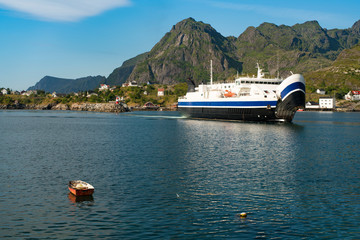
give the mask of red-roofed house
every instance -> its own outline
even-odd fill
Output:
[[[351,91],[344,96],[345,100],[360,100],[360,91],[354,90]]]
[[[111,87],[108,85],[104,84],[100,84],[100,86],[99,91],[107,90]]]

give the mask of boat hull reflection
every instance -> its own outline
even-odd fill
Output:
[[[74,203],[78,203],[86,201],[93,202],[94,200],[93,196],[92,195],[82,196],[75,196],[74,194],[70,193],[68,195],[69,200]]]

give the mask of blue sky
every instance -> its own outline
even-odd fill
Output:
[[[149,50],[178,22],[189,17],[208,23],[224,36],[233,36],[237,37],[249,26],[258,26],[264,22],[270,22],[279,25],[284,24],[289,26],[311,20],[317,20],[323,28],[331,29],[336,28],[350,28],[360,17],[360,0],[347,0],[339,1],[329,0],[325,1],[309,0],[296,1],[282,0],[108,0],[0,0],[0,87],[9,88],[15,90],[25,90],[47,75],[65,78],[78,78],[88,76],[102,75],[107,77],[115,68],[120,66],[126,60]]]

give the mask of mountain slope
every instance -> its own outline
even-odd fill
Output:
[[[360,33],[360,20],[356,22],[355,22],[353,26],[351,28],[347,29],[337,29],[329,30],[328,32],[329,36],[330,36],[339,42],[341,46],[343,46],[345,48],[350,48],[355,45],[359,43],[360,41],[359,37]]]
[[[272,76],[278,75],[285,77],[289,75],[290,71],[304,73],[330,66],[342,50],[353,46],[360,41],[360,21],[354,24],[351,29],[343,30],[347,33],[346,37],[335,35],[341,30],[331,30],[323,29],[317,21],[310,21],[292,26],[278,25],[268,23],[264,23],[257,27],[248,27],[238,38],[232,37],[224,37],[208,24],[196,21],[191,17],[178,23],[156,44],[143,61],[137,63],[128,79],[140,82],[152,82],[168,84],[182,82],[191,76],[197,84],[209,80],[209,62],[213,59],[214,80],[223,80],[234,77],[237,71],[247,74],[256,74],[255,68],[257,61]]]
[[[321,66],[329,66],[344,47],[335,39],[329,36],[326,29],[321,28],[317,21],[310,21],[302,24],[297,24],[291,27],[283,25],[279,26],[269,23],[263,23],[258,28],[250,27],[245,31],[236,39],[235,44],[237,48],[237,55],[244,63],[244,72],[254,72],[254,64],[258,61],[264,66],[271,75],[275,75],[278,70],[283,77],[288,75],[290,70],[296,72],[305,72],[317,69]],[[356,37],[360,40],[360,34]]]
[[[115,69],[102,83],[105,83],[109,85],[116,85],[120,86],[124,83],[125,83],[128,78],[132,72],[134,68],[137,63],[142,61],[147,57],[148,53],[148,52],[141,54],[124,62],[121,67]]]
[[[47,92],[68,93],[75,92],[92,90],[99,86],[100,82],[104,81],[106,77],[100,76],[94,76],[96,77],[91,76],[82,78],[74,79],[67,79],[48,76],[43,77],[38,83],[35,84],[35,86],[29,87],[28,90],[39,90],[37,89],[43,90]]]
[[[346,49],[342,51],[334,62],[328,67],[319,69],[315,71],[310,72],[303,74],[308,84],[319,88],[323,88],[327,87],[330,88],[339,89],[343,88],[345,92],[351,89],[357,89],[360,85],[360,43],[350,49]]]
[[[224,37],[209,25],[201,22],[198,22],[191,18],[188,18],[176,24],[152,49],[149,53],[147,58],[142,62],[137,64],[134,69],[129,78],[130,81],[133,80],[143,83],[149,81],[158,83],[171,84],[179,82],[184,82],[187,78],[192,77],[198,83],[201,81],[209,79],[210,60],[213,59],[213,66],[215,75],[214,78],[222,79],[229,75],[236,73],[236,70],[241,70],[241,63],[234,54],[235,47],[230,40]]]

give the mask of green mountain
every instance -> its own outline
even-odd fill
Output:
[[[360,21],[356,22],[351,29],[339,30],[328,30],[321,27],[317,21],[311,21],[292,26],[278,25],[268,23],[264,23],[257,27],[249,27],[238,37],[224,37],[208,24],[189,18],[178,23],[153,47],[149,53],[144,54],[134,66],[132,71],[122,75],[121,82],[134,80],[140,83],[144,83],[148,81],[163,84],[171,84],[186,81],[190,76],[197,84],[209,80],[210,60],[213,60],[214,80],[225,80],[233,77],[238,72],[246,74],[256,74],[255,68],[257,61],[272,76],[278,75],[285,77],[289,75],[290,71],[304,73],[330,66],[342,50],[353,46],[360,42]],[[113,80],[114,85],[120,82]],[[121,66],[117,71],[125,68]]]
[[[29,87],[28,90],[43,90],[47,92],[67,93],[83,91],[93,90],[98,87],[101,82],[105,81],[105,77],[101,76],[94,76],[96,77],[91,76],[75,79],[67,79],[48,76],[43,77],[39,82],[34,85],[36,86]]]
[[[323,65],[330,65],[341,48],[337,41],[327,35],[326,31],[320,27],[317,21],[312,21],[301,24],[297,24],[291,27],[283,25],[279,26],[268,23],[262,23],[258,28],[250,27],[243,33],[239,36],[235,43],[237,47],[237,53],[244,63],[244,72],[254,72],[255,63],[258,62],[273,76],[279,72],[280,76],[284,77],[289,75],[289,71],[298,72],[304,72],[316,69]]]
[[[223,79],[230,75],[236,74],[236,70],[241,70],[242,64],[235,55],[235,47],[230,39],[224,37],[208,24],[202,22],[198,22],[191,18],[189,18],[176,24],[151,50],[146,58],[141,62],[136,65],[128,80],[133,80],[143,83],[148,81],[157,83],[172,84],[180,82],[184,82],[187,78],[191,77],[197,82],[209,80],[210,59],[213,59],[214,73],[214,79]]]

